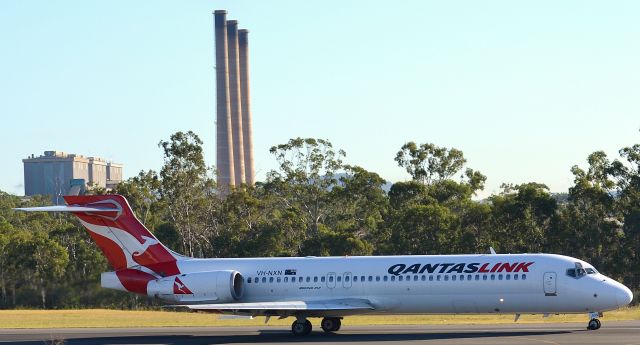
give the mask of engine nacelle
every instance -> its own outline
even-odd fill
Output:
[[[213,271],[189,273],[171,276],[149,281],[147,287],[147,294],[152,297],[156,297],[173,302],[204,302],[227,303],[238,300],[243,297],[244,289],[244,280],[240,272],[228,270],[230,271]]]

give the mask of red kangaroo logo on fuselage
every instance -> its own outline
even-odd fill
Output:
[[[177,277],[176,277],[174,281],[174,285],[173,290],[174,294],[193,294],[189,288]]]

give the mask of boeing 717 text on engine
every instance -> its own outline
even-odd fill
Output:
[[[66,206],[22,208],[17,210],[28,211],[69,212],[76,215],[107,258],[114,271],[102,273],[101,283],[103,287],[151,296],[193,310],[251,316],[296,317],[291,327],[294,335],[305,335],[311,332],[310,317],[322,317],[321,326],[325,332],[339,331],[342,317],[359,314],[500,313],[513,313],[518,318],[521,313],[586,313],[590,315],[588,329],[600,329],[599,314],[628,305],[632,299],[632,293],[627,287],[600,273],[589,263],[572,257],[550,254],[429,255],[419,256],[403,256],[205,259],[186,257],[169,250],[138,221],[124,197],[117,195],[96,196],[65,196]]]

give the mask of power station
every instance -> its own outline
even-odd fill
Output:
[[[226,20],[226,10],[215,10],[214,14],[216,69],[216,162],[218,187],[222,195],[228,194],[232,187],[244,184],[251,185],[255,184],[252,131],[252,120],[250,106],[248,30],[238,29],[238,23],[234,20]]]

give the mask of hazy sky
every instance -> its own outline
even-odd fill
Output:
[[[573,164],[583,164],[588,153],[601,149],[613,157],[619,148],[640,142],[640,1],[343,1],[48,1],[4,0],[0,2],[0,168],[0,190],[23,195],[22,158],[48,150],[99,156],[125,164],[126,178],[143,169],[159,169],[163,158],[157,143],[177,131],[194,130],[204,140],[207,164],[215,164],[215,87],[212,10],[223,9],[250,32],[251,87],[256,165],[259,180],[276,165],[268,147],[298,136],[326,138],[347,152],[347,162],[377,172],[390,181],[408,180],[408,175],[392,159],[404,141],[430,142],[463,150],[469,166],[489,176],[483,196],[499,191],[500,183],[541,182],[557,192],[566,191],[573,181],[569,169]]]

